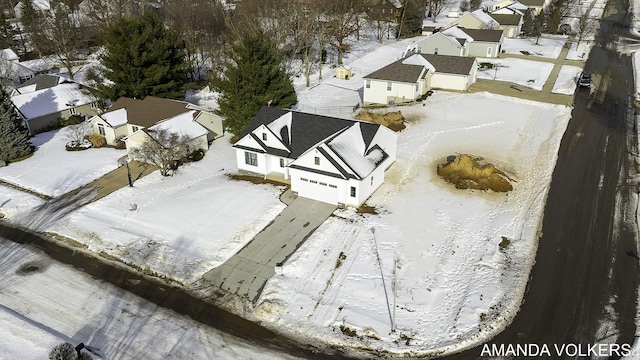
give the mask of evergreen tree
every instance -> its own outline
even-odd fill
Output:
[[[33,152],[33,148],[29,141],[29,135],[28,130],[21,125],[21,120],[15,111],[8,95],[4,91],[0,90],[0,162],[5,162],[29,155]]]
[[[267,104],[282,108],[288,108],[297,103],[297,99],[293,85],[289,76],[283,67],[283,56],[273,41],[266,37],[263,31],[252,34],[247,34],[227,51],[228,59],[223,76],[212,80],[214,89],[220,93],[218,104],[222,115],[226,116],[225,125],[229,131],[237,135],[242,133],[260,107]]]
[[[534,31],[536,24],[533,13],[534,12],[530,9],[529,9],[525,11],[523,18],[522,33],[527,36],[530,35],[534,34]]]
[[[400,24],[398,30],[398,38],[404,38],[412,36],[421,32],[423,21],[425,17],[425,5],[417,0],[407,0],[403,5]]]
[[[156,17],[148,14],[136,19],[122,18],[107,29],[105,36],[105,43],[106,53],[101,58],[102,65],[106,68],[103,75],[114,84],[98,86],[105,98],[117,99],[121,96],[143,98],[149,95],[167,98],[184,99],[184,87],[187,82],[187,76],[190,66],[186,58],[183,41],[178,38],[177,33],[167,27]]]

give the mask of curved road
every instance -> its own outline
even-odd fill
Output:
[[[629,37],[628,1],[624,0],[609,0],[596,41],[584,70],[593,73],[594,81],[592,92],[577,90],[572,117],[563,138],[546,205],[541,238],[536,260],[521,309],[510,326],[489,342],[489,346],[526,344],[547,345],[554,359],[559,357],[552,344],[580,344],[588,355],[587,346],[595,344],[633,344],[636,332],[635,319],[638,294],[639,272],[636,232],[637,183],[634,179],[637,148],[634,114],[630,95],[634,92],[631,59],[615,52],[615,42],[620,37]],[[452,359],[475,359],[487,354],[488,347],[480,346],[448,357]],[[563,358],[578,358],[565,353]]]

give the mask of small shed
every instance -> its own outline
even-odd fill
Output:
[[[336,73],[336,77],[340,79],[344,79],[347,80],[352,77],[352,70],[350,66],[348,65],[341,65],[337,67]]]

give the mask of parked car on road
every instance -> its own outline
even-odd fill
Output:
[[[577,83],[578,87],[590,87],[591,83],[591,75],[587,73],[582,72],[579,77]]]

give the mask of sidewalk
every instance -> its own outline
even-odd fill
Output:
[[[562,65],[570,65],[584,67],[584,62],[576,60],[567,60],[566,57],[570,48],[564,46],[556,59],[543,58],[525,55],[509,54],[501,54],[499,58],[518,58],[532,61],[553,62],[554,66],[541,91],[536,90],[517,84],[509,82],[495,80],[479,79],[469,87],[469,92],[489,92],[502,95],[519,98],[537,101],[570,106],[573,104],[573,95],[557,94],[551,92],[556,81]]]

